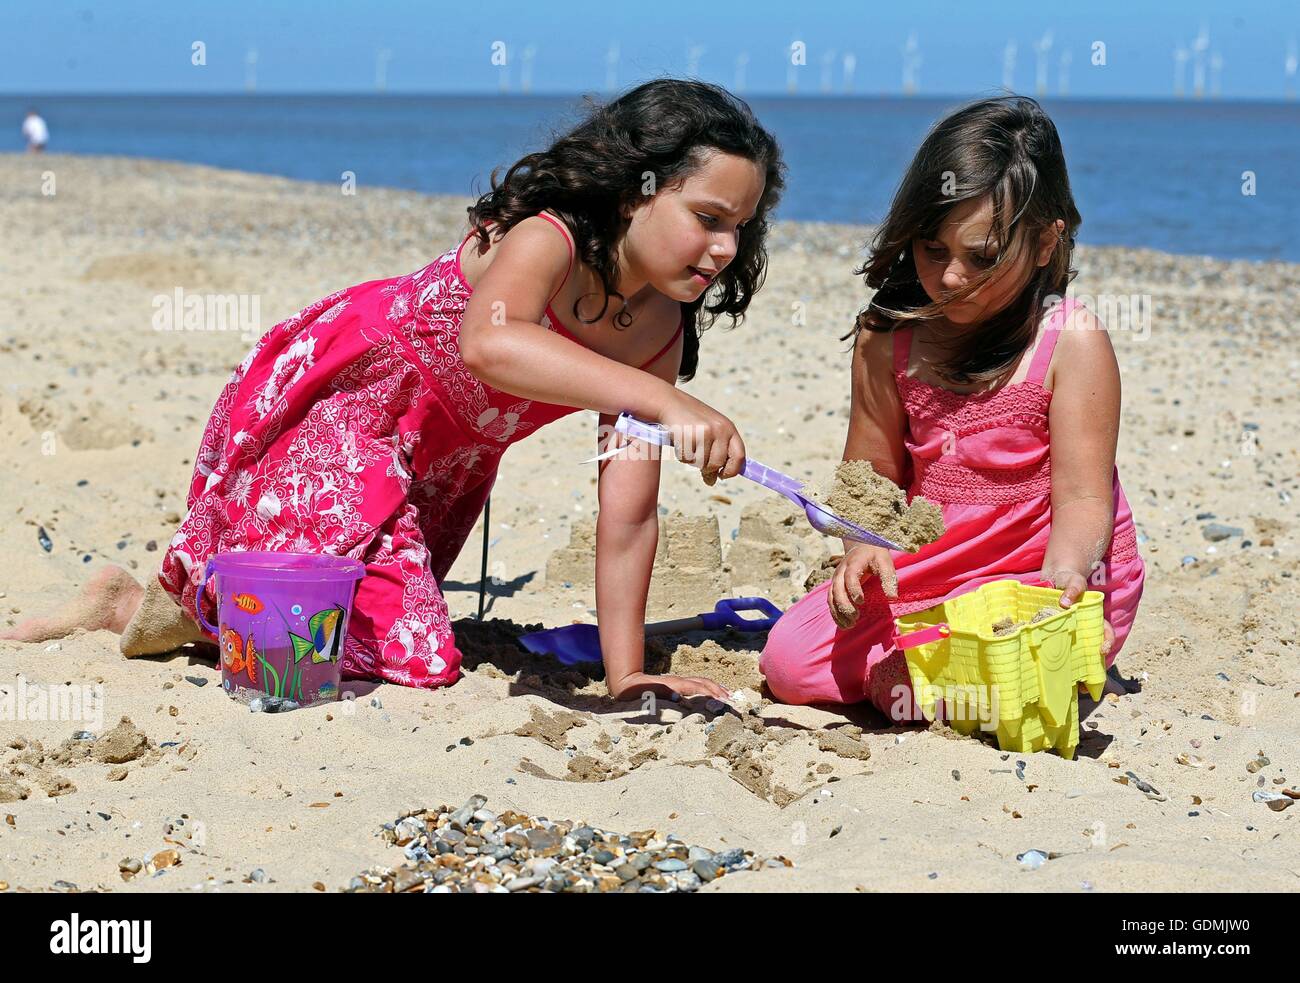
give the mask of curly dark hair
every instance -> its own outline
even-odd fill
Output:
[[[784,187],[784,167],[778,142],[757,121],[747,104],[719,86],[693,80],[662,78],[647,82],[603,105],[584,96],[585,115],[573,129],[555,138],[550,148],[521,157],[498,181],[498,167],[491,174],[491,187],[467,211],[480,254],[489,247],[488,222],[502,235],[519,222],[548,208],[564,220],[574,236],[578,257],[600,276],[604,293],[602,308],[593,318],[582,318],[575,301],[573,315],[585,324],[602,319],[613,296],[627,303],[618,290],[617,248],[626,226],[624,211],[645,199],[646,172],[654,175],[654,188],[672,187],[701,167],[712,150],[747,158],[765,171],[766,184],[754,217],[744,228],[734,257],[700,298],[682,305],[685,327],[680,378],[690,380],[697,369],[700,332],[723,314],[730,315],[733,327],[744,319],[746,309],[765,278],[768,213],[774,208]],[[630,323],[625,307],[614,320],[623,327]],[[698,324],[702,305],[707,325]]]
[[[863,330],[891,332],[902,324],[939,317],[947,305],[965,299],[1017,263],[1022,256],[1033,254],[1040,232],[1060,219],[1065,227],[1048,265],[1034,270],[1027,285],[1010,304],[948,347],[946,359],[935,369],[945,380],[958,384],[993,381],[1002,376],[1032,343],[1043,308],[1064,294],[1075,274],[1070,262],[1081,218],[1073,199],[1061,143],[1055,125],[1033,98],[1010,95],[982,100],[960,108],[938,122],[924,140],[902,180],[885,219],[872,238],[869,257],[857,272],[876,293],[844,340]],[[960,203],[990,197],[994,218],[990,232],[1002,246],[996,264],[941,303],[932,303],[919,280],[912,250],[914,240],[934,238],[949,212]]]

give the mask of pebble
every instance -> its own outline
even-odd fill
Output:
[[[1046,853],[1037,849],[1032,849],[1016,856],[1017,861],[1028,868],[1035,870],[1039,868],[1049,859]]]
[[[1293,800],[1282,793],[1270,791],[1256,791],[1251,795],[1254,802],[1267,804],[1270,809],[1280,812],[1290,807]]]
[[[92,741],[96,739],[95,734],[89,731],[82,730],[74,733],[72,739],[79,741]]]
[[[43,526],[38,526],[38,542],[42,549],[47,553],[52,551],[53,545],[52,541]]]
[[[265,883],[268,879],[268,878],[264,869],[259,867],[252,870],[248,876],[248,880],[254,883]]]
[[[676,859],[659,860],[653,864],[654,868],[664,872],[676,872],[688,869],[688,864],[682,860]]]
[[[208,682],[207,678],[195,676],[186,676],[185,679],[189,682],[198,687],[206,686]]]
[[[701,859],[694,862],[691,868],[692,872],[704,882],[712,882],[718,875],[719,869],[714,861]]]
[[[1203,537],[1208,541],[1213,542],[1222,541],[1232,537],[1241,537],[1245,531],[1241,528],[1217,523],[1209,523],[1202,528]]]

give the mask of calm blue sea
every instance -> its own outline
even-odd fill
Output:
[[[486,187],[493,166],[510,164],[574,118],[578,97],[365,95],[361,96],[128,96],[0,96],[0,150],[21,150],[20,124],[25,108],[35,105],[51,126],[51,151],[163,158],[335,183],[345,169],[356,172],[358,183],[466,195]],[[1086,243],[1127,245],[1223,257],[1300,260],[1300,103],[1099,102],[1070,100],[1046,104],[1062,134]],[[789,219],[873,224],[881,218],[903,169],[929,125],[956,101],[876,98],[754,98],[748,101],[781,142],[789,165],[788,191],[777,215]],[[1256,195],[1242,195],[1244,171],[1254,171]]]

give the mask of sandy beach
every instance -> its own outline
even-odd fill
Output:
[[[1149,321],[1110,326],[1125,385],[1118,468],[1136,519],[1149,578],[1137,623],[1117,664],[1141,689],[1091,708],[1076,759],[1007,753],[941,729],[899,728],[871,709],[792,708],[761,697],[760,634],[691,634],[651,642],[652,665],[709,676],[749,694],[756,717],[612,703],[592,678],[523,652],[513,640],[525,627],[595,621],[591,548],[596,496],[594,413],[575,413],[508,452],[491,501],[488,621],[476,624],[481,531],[476,528],[444,587],[466,660],[466,677],[442,691],[353,684],[354,702],[275,715],[251,714],[224,695],[214,661],[191,650],[126,661],[110,632],[80,633],[56,643],[0,643],[0,688],[72,686],[97,692],[93,712],[78,720],[25,720],[14,699],[0,720],[0,891],[342,891],[361,871],[404,863],[380,829],[410,809],[456,807],[479,793],[492,813],[508,810],[622,832],[655,830],[694,845],[791,861],[725,875],[700,891],[1298,891],[1300,806],[1276,811],[1253,794],[1300,787],[1297,521],[1300,266],[1081,247],[1075,294],[1149,297]],[[459,240],[467,199],[309,183],[195,166],[118,158],[0,155],[0,452],[0,628],[55,610],[101,565],[116,562],[149,579],[182,514],[199,436],[215,397],[253,340],[240,331],[157,330],[155,298],[176,293],[255,296],[263,330],[339,287],[417,270]],[[823,477],[841,458],[850,394],[846,333],[868,296],[853,272],[869,230],[847,225],[778,223],[771,237],[768,281],[739,330],[707,330],[692,391],[736,420],[752,455],[803,478]],[[661,552],[650,597],[650,619],[691,616],[725,596],[761,595],[786,608],[837,544],[806,529],[782,500],[739,478],[708,489],[690,467],[663,464]],[[171,849],[180,863],[124,879],[118,864]],[[201,845],[164,833],[180,816],[204,829]],[[1035,870],[1016,859],[1033,848],[1051,857]]]

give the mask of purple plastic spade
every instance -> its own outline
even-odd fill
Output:
[[[855,524],[847,519],[836,515],[802,493],[804,483],[748,457],[741,475],[787,498],[803,509],[810,524],[819,532],[829,536],[860,542],[896,551],[906,551],[903,547]],[[671,433],[660,424],[644,422],[623,412],[616,421],[615,429],[631,437],[663,446],[672,445]],[[601,457],[611,457],[623,448],[615,448],[604,453]]]
[[[766,599],[758,597],[724,599],[717,602],[714,610],[689,618],[684,618],[645,625],[644,633],[647,637],[729,627],[748,632],[765,631],[775,624],[783,612]],[[552,654],[565,666],[581,662],[599,662],[602,658],[597,625],[577,624],[525,634],[518,639],[533,654]],[[739,612],[752,610],[762,611],[767,616],[759,618],[743,618]]]

